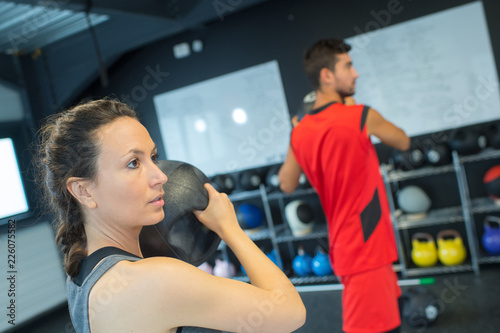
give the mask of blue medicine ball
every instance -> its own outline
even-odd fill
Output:
[[[238,206],[236,211],[237,217],[239,223],[243,229],[251,229],[256,228],[261,226],[263,219],[263,215],[261,209],[255,205],[246,203]]]

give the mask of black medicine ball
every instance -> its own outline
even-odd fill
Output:
[[[268,171],[266,175],[266,186],[271,189],[275,189],[279,188],[280,183],[278,175],[281,165],[273,165]]]
[[[234,178],[230,175],[215,175],[212,180],[212,184],[217,191],[229,194],[234,190],[236,184]]]
[[[427,161],[431,164],[436,166],[443,165],[451,163],[451,153],[449,148],[447,144],[436,144],[425,149],[425,157]]]
[[[435,294],[425,287],[423,286],[415,286],[417,287],[412,287],[402,294],[401,299],[401,313],[402,319],[406,321],[410,326],[424,328],[433,323],[438,317],[440,309],[439,301]]]
[[[254,170],[248,170],[240,173],[239,179],[239,183],[240,187],[244,190],[249,190],[247,191],[258,189],[260,185],[262,182],[262,178],[260,174],[256,171]]]
[[[488,143],[488,145],[496,149],[500,149],[500,131],[499,124],[497,123],[492,123],[487,126],[485,130]]]
[[[139,237],[141,250],[144,257],[164,256],[177,258],[196,266],[209,259],[216,250],[221,240],[218,235],[203,225],[192,212],[196,210],[204,210],[208,204],[208,194],[203,185],[210,181],[200,170],[189,164],[178,161],[159,161],[158,166],[169,178],[163,186],[164,194],[163,199],[165,203],[163,207],[165,215],[163,220],[154,225],[143,227]]]
[[[487,140],[486,136],[479,132],[478,130],[470,128],[471,129],[457,129],[451,132],[449,138],[448,143],[451,149],[457,151],[458,154],[463,155],[467,155],[479,153],[483,149],[487,146]]]

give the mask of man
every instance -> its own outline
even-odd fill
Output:
[[[320,40],[307,51],[304,61],[305,72],[316,92],[316,99],[312,110],[300,122],[294,117],[290,145],[286,159],[279,172],[280,186],[285,193],[293,192],[297,186],[300,173],[304,172],[312,186],[316,189],[328,222],[330,260],[335,273],[341,280],[345,287],[342,298],[343,314],[343,331],[348,332],[398,332],[401,324],[397,299],[402,293],[397,284],[397,277],[392,268],[392,263],[397,260],[397,251],[384,184],[379,169],[379,162],[374,147],[369,138],[373,134],[384,144],[400,150],[408,150],[411,142],[405,132],[386,120],[375,110],[363,105],[356,105],[352,96],[355,91],[355,82],[358,76],[348,53],[351,47],[339,39]]]

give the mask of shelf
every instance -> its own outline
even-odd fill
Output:
[[[316,192],[314,188],[300,188],[289,194],[282,192],[278,190],[277,191],[269,192],[267,196],[269,201],[270,200],[275,200],[281,198],[297,197],[298,196],[305,195],[316,194]]]
[[[475,270],[471,265],[458,265],[456,266],[440,266],[425,268],[411,268],[406,271],[407,276],[416,276],[425,275],[427,276],[437,274],[455,273],[460,272],[466,272]]]
[[[256,198],[260,198],[260,190],[258,189],[255,190],[239,192],[235,192],[228,195],[229,199],[232,201],[238,201],[252,199]]]
[[[301,236],[285,235],[287,236],[278,236],[276,239],[278,243],[281,243],[291,241],[300,241],[312,239],[323,238],[328,237],[328,232],[326,231],[318,231],[316,232],[312,232],[308,234]]]
[[[500,263],[500,257],[499,255],[495,256],[494,255],[490,256],[485,256],[478,258],[478,263],[481,264],[487,264]]]
[[[431,210],[424,219],[416,220],[409,219],[407,215],[403,215],[400,217],[398,219],[397,225],[398,229],[405,229],[436,225],[459,222],[463,222],[464,219],[462,214],[462,210],[461,206]]]
[[[248,282],[247,283],[249,282],[249,278],[246,276],[239,275],[237,276],[232,277],[232,279],[244,282]]]
[[[500,204],[496,204],[494,200],[490,198],[486,197],[480,197],[482,198],[477,198],[472,200],[471,203],[471,212],[474,213],[484,213],[499,212],[500,210]]]
[[[330,275],[326,276],[312,276],[300,277],[294,276],[289,278],[290,281],[295,285],[313,284],[322,283],[339,283],[339,279],[334,275]]]
[[[399,181],[428,176],[433,176],[454,171],[454,166],[450,164],[451,165],[446,165],[437,167],[433,166],[428,166],[413,170],[409,171],[402,171],[398,170],[392,171],[388,171],[388,180],[391,182]]]
[[[475,155],[462,156],[461,155],[459,159],[461,163],[472,162],[485,160],[497,158],[500,158],[500,150],[497,150],[492,148],[488,148]]]
[[[288,225],[278,232],[277,233],[276,240],[278,243],[282,243],[292,241],[300,241],[312,239],[323,238],[327,238],[328,234],[327,225],[322,223],[320,224],[318,223],[313,226],[313,230],[309,233],[301,236],[294,236],[288,227]]]
[[[248,231],[250,230],[244,230],[245,232],[252,241],[259,241],[269,239],[271,239],[271,231],[266,227],[261,227],[260,229],[256,230]],[[226,245],[224,241],[221,241],[218,247],[218,250],[220,250],[227,246]],[[278,226],[274,228],[276,231],[280,231],[285,228],[282,226]]]

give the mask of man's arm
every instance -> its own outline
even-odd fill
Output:
[[[404,131],[385,119],[374,109],[370,108],[367,116],[366,123],[368,135],[373,135],[380,139],[382,143],[402,151],[408,150],[410,147],[410,139]]]
[[[290,145],[288,151],[285,161],[281,167],[278,174],[279,179],[280,183],[280,188],[283,192],[288,193],[292,193],[297,187],[299,183],[299,178],[302,172],[302,170],[295,157]]]

